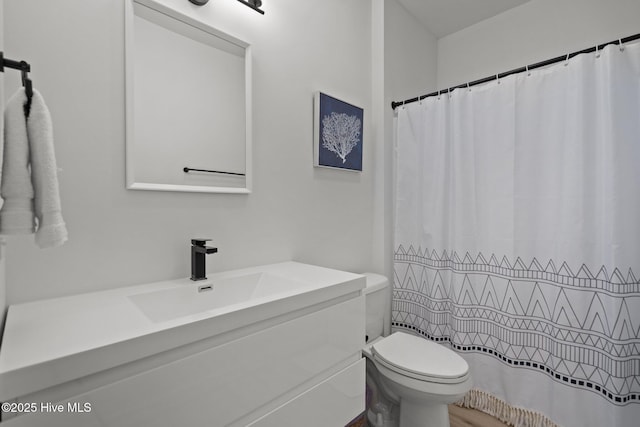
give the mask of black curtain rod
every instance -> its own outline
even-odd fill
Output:
[[[585,49],[565,55],[560,56],[524,67],[518,68],[492,76],[484,78],[445,89],[398,102],[393,101],[391,104],[393,110],[402,105],[419,101],[428,97],[436,96],[453,91],[455,89],[465,88],[485,83],[511,75],[516,74],[568,60],[580,54],[590,53],[604,49],[607,45],[614,44],[616,45],[623,44],[640,39],[640,33],[631,36],[599,45],[598,46]]]

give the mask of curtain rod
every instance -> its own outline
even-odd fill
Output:
[[[518,68],[492,76],[451,87],[447,89],[437,91],[402,101],[397,102],[392,101],[391,106],[393,110],[400,106],[405,104],[419,101],[428,97],[437,96],[441,94],[450,92],[456,89],[465,88],[485,83],[511,75],[520,73],[567,60],[581,54],[594,52],[602,49],[608,45],[613,44],[617,45],[626,43],[640,39],[640,33],[628,37],[616,40],[593,47],[585,49],[565,55],[560,56],[547,60],[523,67]]]

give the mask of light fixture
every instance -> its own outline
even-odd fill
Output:
[[[264,14],[265,12],[259,8],[262,4],[262,0],[238,0],[238,1],[247,6],[260,13],[260,14]],[[196,5],[201,6],[205,5],[209,0],[188,0],[192,3]]]
[[[264,11],[259,8],[262,4],[262,0],[237,0],[240,2],[258,12],[262,14],[266,13]]]

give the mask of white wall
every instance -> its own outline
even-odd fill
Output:
[[[3,329],[6,304],[6,294],[5,271],[5,254],[4,239],[0,239],[0,244],[0,334]],[[4,112],[4,73],[0,73],[0,112]],[[4,114],[0,114],[0,143],[3,143],[4,133]],[[0,29],[0,51],[4,52],[4,31]],[[3,2],[0,2],[0,22],[3,22]],[[2,158],[0,155],[0,162]]]
[[[492,75],[635,34],[640,32],[640,0],[532,0],[527,3],[438,40],[438,88],[445,88]]]
[[[372,14],[371,18],[372,72],[372,128],[376,146],[374,153],[373,166],[376,171],[374,178],[374,206],[372,242],[373,251],[372,256],[373,271],[382,274],[390,274],[386,269],[389,254],[388,243],[389,218],[387,210],[388,200],[388,195],[385,190],[388,174],[388,161],[386,157],[385,120],[387,113],[385,106],[385,95],[384,90],[385,78],[385,4],[387,0],[372,0],[371,4]]]
[[[291,259],[353,271],[372,270],[372,216],[374,186],[373,147],[367,146],[371,133],[371,5],[369,0],[306,2],[295,0],[270,0],[264,4],[264,17],[233,0],[215,0],[200,9],[185,0],[162,0],[253,45],[254,86],[254,187],[252,195],[225,195],[125,191],[123,0],[33,0],[5,2],[4,25],[6,47],[32,62],[34,87],[43,93],[53,117],[63,212],[69,231],[69,241],[61,248],[38,250],[31,236],[11,237],[7,252],[7,298],[13,303],[189,275],[189,238],[212,237],[220,253],[208,257],[209,272]],[[312,168],[312,93],[319,89],[364,108],[364,172],[356,173]],[[186,70],[169,85],[189,76]]]
[[[410,98],[436,90],[437,66],[437,39],[412,15],[396,0],[385,0],[385,88],[389,109],[391,101],[399,101]]]
[[[394,113],[391,107],[391,101],[400,101],[436,90],[437,66],[437,38],[426,29],[396,0],[385,0],[384,19],[384,127],[385,136],[384,147],[385,171],[384,189],[385,199],[384,208],[385,218],[384,247],[386,251],[384,272],[391,278],[393,269],[393,206],[394,202],[393,183],[393,117]]]

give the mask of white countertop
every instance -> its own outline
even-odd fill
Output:
[[[365,287],[365,276],[294,262],[282,263],[212,274],[202,284],[245,274],[263,272],[272,273],[297,281],[298,287],[208,311],[160,322],[153,322],[133,303],[129,296],[157,290],[177,288],[194,283],[188,279],[171,280],[9,306],[0,354],[0,401],[5,401],[72,380],[255,323],[359,291]]]

